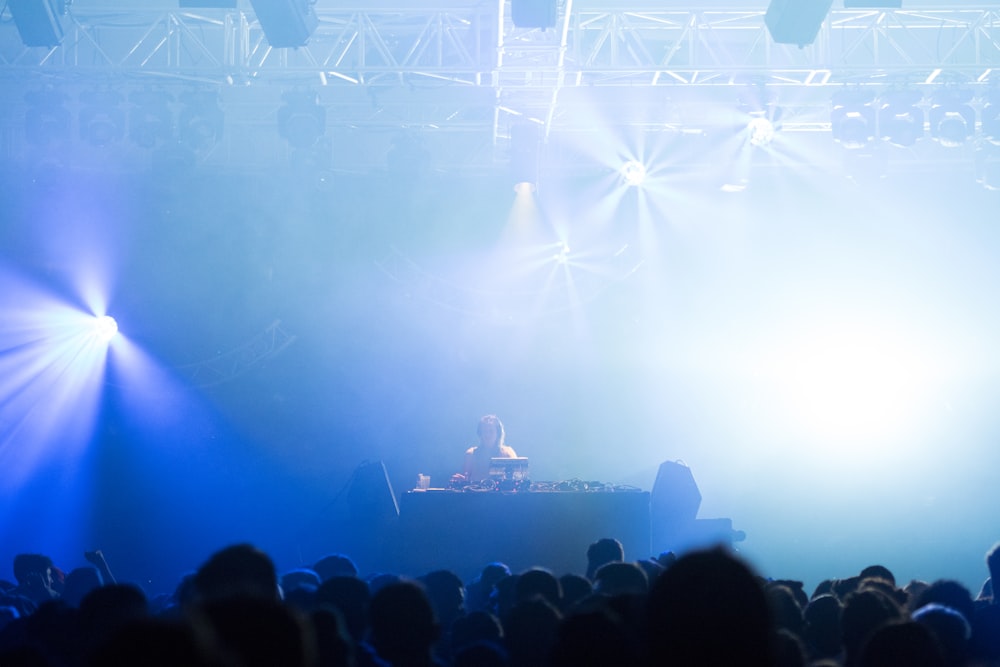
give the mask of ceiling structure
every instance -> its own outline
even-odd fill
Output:
[[[694,134],[739,119],[738,103],[748,89],[782,108],[782,131],[801,133],[818,146],[830,145],[831,96],[838,91],[864,91],[869,97],[902,87],[918,91],[925,107],[939,89],[962,90],[978,113],[1000,85],[1000,5],[954,5],[947,2],[900,9],[832,9],[813,44],[803,47],[774,43],[764,21],[765,9],[719,3],[692,9],[639,1],[559,0],[555,28],[530,30],[512,24],[510,1],[397,3],[377,1],[315,4],[319,24],[304,47],[273,49],[251,7],[243,0],[232,9],[180,8],[159,2],[118,4],[77,0],[61,19],[65,35],[58,47],[25,47],[8,13],[0,25],[0,82],[10,102],[0,114],[4,152],[13,158],[39,152],[24,143],[27,92],[57,90],[77,116],[93,91],[115,91],[125,111],[135,106],[134,94],[166,92],[175,114],[187,95],[216,95],[225,117],[225,133],[199,151],[199,160],[251,167],[273,164],[275,153],[292,152],[277,131],[279,112],[291,92],[315,97],[326,114],[321,120],[326,140],[308,151],[328,168],[374,168],[385,163],[386,153],[403,131],[417,136],[439,166],[464,168],[489,165],[506,159],[511,126],[525,121],[539,126],[547,145],[586,140],[586,134],[620,127],[624,132]],[[125,162],[145,159],[150,150],[123,142],[118,152]],[[910,152],[939,150],[923,141]]]

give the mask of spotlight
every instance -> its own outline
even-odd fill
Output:
[[[751,119],[747,126],[748,139],[751,145],[761,147],[769,145],[775,136],[775,126],[767,117],[759,116]]]
[[[541,128],[537,123],[525,122],[513,125],[510,129],[510,160],[509,164],[516,191],[520,194],[527,192],[534,192],[537,186],[539,167],[539,156],[541,137]]]
[[[738,107],[741,114],[747,118],[745,126],[739,129],[746,131],[747,139],[751,145],[758,147],[768,146],[774,138],[782,116],[782,109],[776,103],[769,90],[761,85],[743,90],[738,98]]]
[[[80,132],[81,139],[94,146],[105,146],[121,139],[124,135],[125,115],[120,106],[123,100],[120,93],[113,91],[93,91],[80,94],[80,99],[82,106],[79,116]]]
[[[110,342],[119,332],[117,321],[113,317],[106,315],[96,317],[93,326],[93,335],[100,341],[104,343]]]
[[[983,137],[992,144],[1000,145],[1000,90],[995,90],[990,93],[985,104],[982,109],[981,122],[981,129]]]
[[[888,92],[881,97],[878,115],[880,134],[881,139],[893,145],[901,147],[909,147],[914,145],[919,138],[923,136],[924,128],[924,116],[923,111],[918,105],[922,98],[921,94],[914,90],[899,90]]]
[[[848,149],[857,150],[866,147],[875,137],[875,111],[872,104],[873,100],[871,96],[863,92],[846,91],[834,95],[831,116],[831,129],[834,140]]]
[[[224,115],[218,104],[218,96],[216,92],[194,91],[181,94],[181,101],[186,105],[179,115],[178,124],[178,135],[182,143],[195,151],[204,150],[212,147],[222,134],[224,122]]]
[[[639,186],[644,182],[646,175],[646,169],[642,163],[634,160],[629,160],[622,165],[620,172],[622,177],[626,185],[631,186]]]
[[[933,97],[932,104],[929,114],[931,136],[943,146],[953,148],[961,146],[972,136],[975,126],[975,110],[968,104],[972,97],[971,91],[959,89],[948,89],[939,92]]]
[[[285,92],[281,98],[286,102],[277,112],[279,133],[294,148],[308,148],[314,145],[320,136],[324,135],[326,128],[326,108],[319,105],[316,93],[309,91]]]
[[[168,105],[172,100],[170,94],[164,91],[137,91],[130,96],[129,101],[134,105],[129,114],[129,138],[140,147],[150,149],[168,141],[172,137],[173,127],[173,117]]]
[[[42,90],[26,93],[25,98],[28,108],[25,113],[25,132],[27,141],[36,146],[44,146],[55,143],[64,143],[69,140],[71,118],[69,110],[65,107],[66,95],[50,90]]]

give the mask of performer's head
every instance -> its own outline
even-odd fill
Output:
[[[486,415],[481,418],[477,427],[477,433],[481,445],[485,447],[499,447],[504,444],[505,438],[505,431],[502,422],[495,414]]]

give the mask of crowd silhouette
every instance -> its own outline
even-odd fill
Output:
[[[1000,572],[1000,543],[986,553],[986,584],[976,594],[953,580],[897,582],[889,568],[875,564],[849,576],[824,580],[810,593],[797,581],[763,579],[733,550],[721,547],[628,561],[619,541],[608,537],[589,546],[587,573],[555,573],[541,566],[514,573],[501,562],[485,563],[479,575],[467,583],[449,570],[434,570],[414,579],[387,573],[362,575],[349,555],[331,553],[312,565],[279,573],[270,555],[251,544],[232,544],[210,555],[197,570],[181,578],[172,594],[151,598],[136,584],[116,581],[101,551],[84,554],[89,565],[64,573],[45,554],[19,554],[13,562],[14,581],[0,581],[0,667],[116,667],[128,665],[216,667],[628,667],[725,665],[743,667],[977,667],[1000,666],[1000,600],[994,601],[992,583]]]

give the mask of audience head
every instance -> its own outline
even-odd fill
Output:
[[[858,663],[859,667],[945,667],[945,663],[937,644],[928,629],[913,621],[895,621],[876,628],[864,643]]]
[[[764,592],[750,568],[734,556],[721,549],[685,554],[660,577],[651,589],[648,600],[648,624],[650,659],[657,664],[696,665],[700,664],[739,665],[743,667],[762,667],[771,663],[772,653],[771,641],[772,624]]]
[[[1000,541],[992,546],[986,555],[986,564],[991,577],[991,579],[1000,581]]]
[[[859,575],[861,579],[868,579],[870,578],[881,579],[895,586],[896,582],[894,575],[887,567],[878,564],[874,564],[863,568]]]
[[[52,582],[54,564],[50,557],[40,554],[25,554],[16,554],[13,561],[13,572],[18,585],[23,586],[32,584],[35,577],[39,577],[50,586]]]
[[[281,590],[286,594],[299,588],[306,588],[312,590],[317,589],[321,583],[320,577],[315,571],[310,568],[297,568],[286,572],[281,575],[280,580]]]
[[[531,568],[521,573],[516,582],[515,589],[516,601],[521,602],[536,597],[541,597],[558,609],[562,604],[563,593],[560,582],[551,571],[543,568]]]
[[[316,572],[322,582],[336,576],[358,576],[358,570],[352,559],[347,555],[340,553],[333,553],[324,556],[317,561],[311,569]]]
[[[848,595],[844,601],[841,616],[842,642],[848,664],[856,664],[861,655],[865,641],[879,628],[887,624],[900,621],[903,617],[902,609],[891,597],[879,590],[872,588],[864,588]]]
[[[381,658],[395,665],[429,658],[432,646],[440,636],[440,627],[429,599],[423,587],[415,581],[400,580],[383,587],[373,595],[369,611],[371,644]]]
[[[608,596],[627,595],[639,595],[644,596],[648,591],[648,581],[645,571],[634,563],[616,562],[611,562],[600,567],[594,574],[594,589],[597,593]]]
[[[968,623],[972,623],[975,605],[970,591],[962,584],[953,580],[942,579],[933,582],[912,601],[912,609],[918,609],[932,603],[936,603],[948,607],[961,613]]]
[[[587,567],[586,576],[593,582],[596,571],[602,566],[611,562],[624,562],[624,549],[622,543],[616,539],[612,538],[602,538],[589,545],[587,552]]]
[[[91,591],[103,585],[103,580],[97,569],[91,566],[84,566],[70,571],[67,575],[64,584],[61,599],[72,607],[79,607],[84,596]]]
[[[837,597],[831,594],[824,594],[813,598],[803,611],[803,626],[802,637],[810,657],[815,658],[834,658],[841,650],[842,642],[841,619],[842,606]]]
[[[201,605],[200,609],[207,620],[220,644],[237,658],[241,667],[311,667],[315,664],[316,644],[313,628],[299,612],[276,598],[259,595],[241,597],[230,596],[214,598]]]
[[[536,597],[517,603],[503,619],[506,647],[509,652],[512,664],[522,667],[543,667],[547,665],[551,649],[555,642],[557,629],[562,618],[558,609],[544,598]]]
[[[280,598],[277,574],[273,561],[266,553],[252,545],[244,543],[230,546],[216,552],[200,567],[195,575],[195,586],[200,600],[210,600],[233,597],[252,597],[276,600]]]
[[[355,642],[363,640],[367,624],[371,595],[368,584],[359,578],[351,576],[336,576],[324,581],[317,590],[315,603],[320,607],[330,606],[338,610],[342,615],[347,632]]]
[[[949,607],[936,603],[930,603],[916,610],[912,615],[912,619],[928,628],[939,644],[941,651],[946,663],[950,667],[960,667],[966,663],[972,631],[970,622],[959,612]]]

